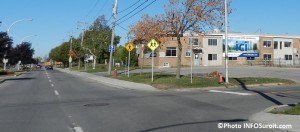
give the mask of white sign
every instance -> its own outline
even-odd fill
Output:
[[[2,59],[3,63],[7,63],[8,61],[8,59],[3,59],[3,61]]]

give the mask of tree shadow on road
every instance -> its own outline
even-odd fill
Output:
[[[256,90],[252,90],[248,89],[244,82],[237,78],[234,78],[236,81],[240,83],[240,85],[244,90],[253,92],[258,94],[268,100],[277,105],[282,105],[284,104],[275,99],[267,95],[262,92]]]

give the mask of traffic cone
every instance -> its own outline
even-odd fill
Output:
[[[223,83],[223,80],[222,73],[219,73],[219,84]]]

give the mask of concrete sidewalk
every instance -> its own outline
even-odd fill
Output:
[[[82,77],[91,79],[107,85],[110,86],[122,89],[134,90],[151,91],[160,91],[155,88],[149,85],[145,84],[138,83],[132,82],[116,79],[105,77],[97,75],[84,72],[75,71],[71,71],[67,69],[56,68],[56,70],[58,70],[62,72],[64,72],[75,75],[82,76]]]
[[[292,128],[287,128],[277,129],[273,129],[275,130],[287,132],[300,132],[300,115],[292,115],[276,114],[268,113],[275,108],[283,107],[285,106],[273,106],[268,108],[263,111],[260,112],[253,115],[249,117],[250,122],[255,123],[261,123],[265,124],[276,125],[278,128],[280,124],[281,125],[291,125]]]

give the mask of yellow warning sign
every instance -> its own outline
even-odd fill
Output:
[[[125,47],[130,53],[134,48],[135,48],[133,44],[131,43],[127,43]]]
[[[153,51],[159,46],[158,42],[156,40],[152,39],[147,45],[147,47]]]

